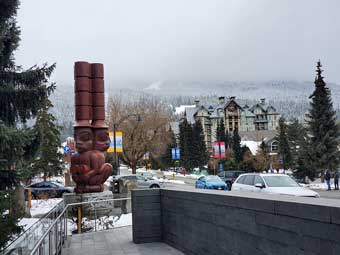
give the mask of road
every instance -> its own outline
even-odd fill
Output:
[[[185,189],[190,190],[195,189],[194,185],[196,180],[195,180],[191,178],[186,178],[176,177],[176,180],[181,180],[185,182],[185,184],[167,183],[166,183],[165,187],[169,187],[174,188],[178,187],[180,189]],[[335,199],[339,199],[340,201],[340,191],[336,190],[338,191],[332,190],[333,191],[319,190],[313,190],[320,194],[321,198]]]

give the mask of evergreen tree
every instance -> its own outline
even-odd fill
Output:
[[[285,120],[282,116],[279,120],[279,134],[277,138],[279,143],[279,154],[282,160],[283,164],[283,168],[286,169],[290,167],[291,165],[291,159],[292,161],[290,149],[288,141],[287,131],[287,127],[285,123]]]
[[[19,4],[19,0],[6,0],[0,1],[0,127],[0,159],[1,163],[0,174],[1,178],[0,203],[0,228],[2,232],[0,240],[0,250],[10,237],[12,233],[16,232],[20,229],[16,226],[17,216],[6,213],[11,205],[7,202],[11,195],[11,191],[18,181],[20,169],[25,169],[24,162],[34,156],[37,148],[34,133],[31,129],[18,129],[16,125],[18,121],[24,123],[29,119],[35,117],[45,100],[55,88],[54,84],[47,84],[49,78],[55,67],[55,65],[39,67],[35,66],[27,70],[23,70],[21,67],[16,65],[14,59],[14,51],[18,48],[20,39],[20,31],[16,23],[16,15]]]
[[[170,127],[170,129],[168,132],[170,137],[170,141],[167,145],[166,151],[162,158],[163,167],[169,167],[174,166],[174,161],[172,158],[172,149],[177,147],[177,143],[175,135],[172,129]]]
[[[243,158],[243,151],[241,147],[241,139],[238,133],[238,131],[239,130],[235,129],[233,134],[232,141],[232,149],[234,153],[234,156],[236,164],[240,164],[242,162]]]
[[[179,139],[179,143],[181,151],[181,165],[187,169],[192,169],[193,167],[193,160],[192,162],[193,154],[192,156],[193,148],[193,142],[192,144],[193,138],[193,133],[192,126],[188,123],[186,119],[185,119],[180,123],[179,127],[180,131]]]
[[[198,120],[194,123],[193,130],[193,141],[192,139],[193,145],[191,148],[194,150],[191,152],[193,164],[194,167],[199,167],[201,170],[208,162],[209,158],[204,137],[204,134],[201,122]]]
[[[303,146],[303,143],[307,136],[306,130],[304,126],[296,119],[293,119],[289,125],[287,127],[287,135],[289,146],[291,153],[291,166],[293,169],[297,168],[298,164],[298,162],[297,164],[299,152]]]
[[[54,116],[49,112],[49,108],[53,106],[51,102],[46,98],[46,103],[44,107],[39,110],[34,128],[38,134],[39,139],[40,143],[39,149],[37,157],[32,164],[33,174],[38,173],[43,173],[44,179],[48,177],[56,175],[62,173],[62,153],[58,150],[61,143],[59,138],[60,134],[59,128],[56,124],[56,120]]]
[[[338,166],[339,160],[338,142],[339,140],[339,129],[336,123],[336,113],[333,109],[330,90],[327,88],[322,76],[321,64],[319,60],[317,64],[315,83],[315,89],[313,93],[310,97],[311,101],[308,115],[308,119],[310,140],[310,148],[313,154],[312,159],[313,164],[312,169],[317,172],[324,172],[325,169],[334,169]]]

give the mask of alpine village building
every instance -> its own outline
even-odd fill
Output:
[[[235,97],[231,97],[227,100],[222,96],[217,99],[219,103],[215,106],[202,106],[198,100],[195,101],[195,107],[186,107],[184,111],[184,116],[190,124],[194,124],[197,120],[201,121],[208,150],[212,151],[213,144],[216,140],[216,130],[219,122],[223,119],[226,131],[227,131],[231,134],[237,129],[242,141],[251,141],[260,142],[264,141],[271,153],[277,150],[277,141],[274,139],[277,133],[280,115],[273,106],[267,104],[265,99],[260,99],[259,102],[252,106],[244,105],[242,106],[237,102]]]

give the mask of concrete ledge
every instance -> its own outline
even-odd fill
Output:
[[[136,190],[132,191],[133,207],[133,217],[134,239],[136,243],[162,241],[188,254],[262,254],[315,254],[338,254],[340,249],[340,202],[326,199],[292,197],[288,196],[279,196],[251,193],[242,193],[205,190],[195,190],[191,191],[185,190],[163,189],[159,190]]]

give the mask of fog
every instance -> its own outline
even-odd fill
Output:
[[[17,64],[26,67],[47,62],[51,64],[57,62],[57,68],[52,79],[60,84],[73,84],[73,62],[79,60],[105,63],[105,79],[119,87],[122,82],[142,82],[151,83],[159,81],[255,81],[284,79],[303,80],[313,80],[316,61],[320,58],[324,66],[326,80],[340,83],[340,0],[282,0],[278,1],[270,0],[128,0],[121,1],[110,0],[22,0],[18,15],[18,23],[22,30],[20,47],[15,56]]]

